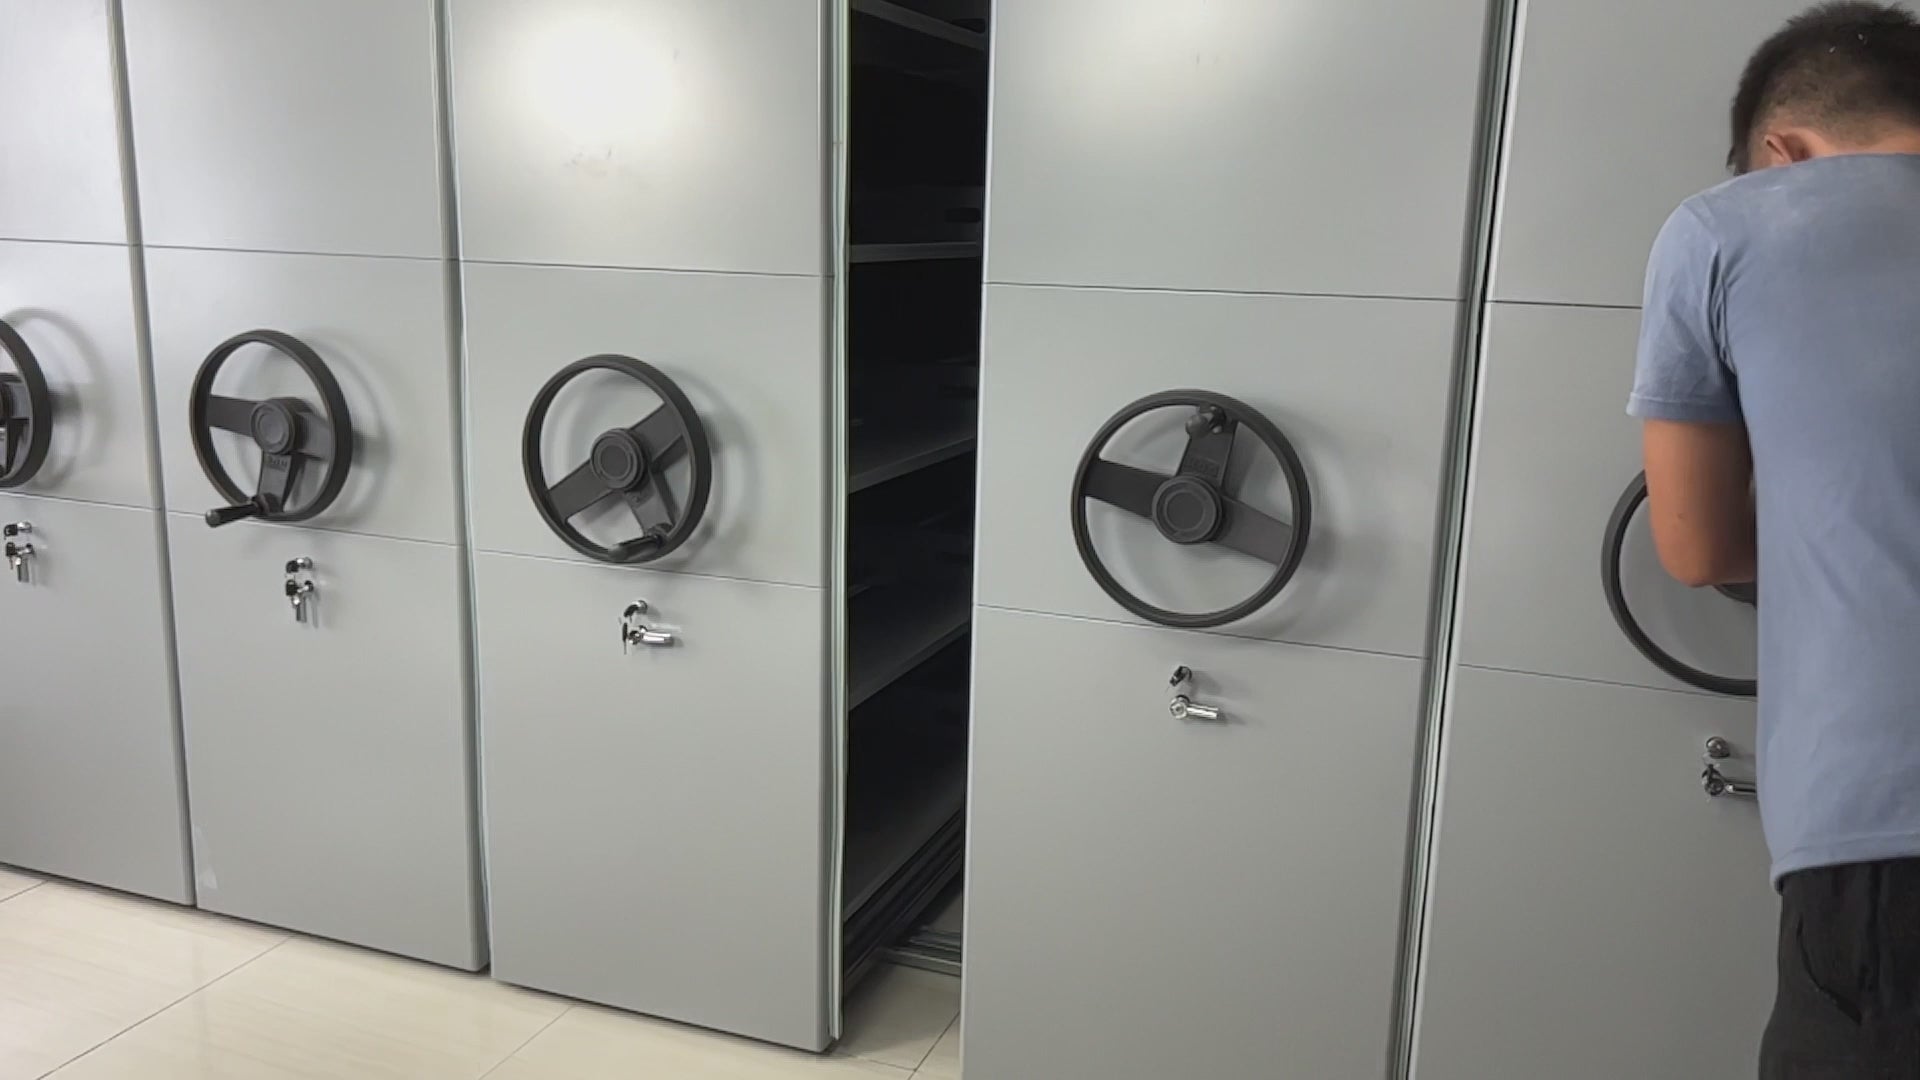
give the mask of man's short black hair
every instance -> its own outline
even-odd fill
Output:
[[[1747,66],[1732,111],[1733,147],[1728,164],[1737,171],[1748,171],[1753,144],[1763,124],[1785,110],[1809,124],[1831,128],[1840,133],[1889,120],[1901,120],[1920,125],[1920,19],[1902,6],[1856,0],[1822,4],[1795,18],[1760,47]]]

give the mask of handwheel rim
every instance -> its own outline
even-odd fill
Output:
[[[294,509],[284,507],[257,515],[264,520],[289,523],[308,521],[325,512],[342,494],[352,466],[354,439],[350,410],[343,391],[327,363],[304,341],[278,330],[258,329],[239,333],[218,345],[203,362],[192,386],[189,403],[189,428],[194,451],[204,474],[221,496],[236,504],[257,499],[259,492],[249,495],[230,475],[215,449],[210,414],[216,379],[229,360],[248,344],[265,346],[298,365],[320,396],[323,416],[331,436],[332,449],[320,488],[312,499]]]
[[[1611,614],[1619,628],[1636,650],[1663,672],[1694,688],[1727,696],[1750,698],[1757,697],[1757,680],[1728,677],[1705,671],[1684,662],[1656,642],[1633,613],[1626,597],[1621,565],[1627,532],[1636,513],[1649,496],[1645,472],[1632,481],[1615,505],[1606,530],[1602,553],[1602,583]],[[1746,602],[1731,595],[1735,602]]]
[[[1131,614],[1155,624],[1182,629],[1205,629],[1236,623],[1257,613],[1280,595],[1298,571],[1306,553],[1311,532],[1312,496],[1304,465],[1290,440],[1265,416],[1237,399],[1204,390],[1173,390],[1146,396],[1123,408],[1105,422],[1088,445],[1077,468],[1070,498],[1071,527],[1076,549],[1085,568],[1104,593]],[[1150,412],[1168,408],[1219,409],[1237,425],[1248,427],[1279,463],[1289,491],[1291,537],[1284,557],[1274,564],[1274,571],[1260,588],[1239,603],[1209,612],[1181,612],[1149,603],[1127,589],[1109,569],[1093,543],[1086,507],[1095,497],[1087,493],[1092,470],[1105,459],[1100,456],[1110,442],[1124,427]],[[1231,493],[1224,493],[1228,501],[1235,501]]]
[[[12,468],[0,473],[0,489],[18,488],[30,482],[39,474],[50,453],[54,407],[53,398],[42,368],[28,343],[9,322],[0,318],[0,351],[11,357],[28,400],[28,439],[26,449]],[[13,448],[9,442],[9,455]]]
[[[713,469],[711,447],[705,428],[691,401],[665,372],[636,358],[615,354],[601,354],[573,361],[554,374],[535,395],[524,422],[522,436],[522,462],[528,493],[537,511],[552,532],[575,551],[597,561],[618,565],[639,565],[659,560],[680,549],[700,527],[710,499]],[[561,515],[551,503],[551,488],[542,458],[542,444],[547,418],[560,393],[578,377],[594,370],[610,371],[630,377],[661,397],[661,408],[670,413],[686,443],[691,479],[684,505],[667,535],[649,541],[649,535],[611,547],[594,542],[572,523],[573,514]],[[664,464],[645,478],[644,484],[661,484]],[[621,493],[610,489],[603,498]]]

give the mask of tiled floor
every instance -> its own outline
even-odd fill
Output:
[[[957,1080],[959,987],[955,979],[910,969],[887,968],[862,987],[849,1009],[846,1035],[835,1055],[816,1057],[574,1003],[399,959],[0,868],[0,1080],[481,1080]]]

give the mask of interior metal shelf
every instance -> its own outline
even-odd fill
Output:
[[[852,431],[849,492],[857,492],[960,456],[976,448],[977,420],[971,413],[957,413],[929,418],[910,417],[857,425]]]
[[[897,878],[964,809],[967,767],[963,753],[930,757],[919,770],[909,770],[888,786],[887,797],[849,804],[843,896],[843,915],[851,917],[872,901],[889,881]]]
[[[976,241],[918,243],[865,243],[849,245],[849,260],[855,264],[867,264],[969,259],[983,257],[984,243]]]
[[[925,580],[906,580],[869,588],[850,600],[849,633],[848,709],[857,707],[967,633],[971,625],[971,583],[963,576],[949,574]]]
[[[851,8],[854,13],[888,27],[909,32],[918,36],[983,54],[988,46],[986,35],[888,0],[852,0]]]

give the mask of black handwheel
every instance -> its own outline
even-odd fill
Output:
[[[189,405],[189,426],[195,453],[207,478],[232,505],[206,512],[207,525],[215,527],[251,517],[283,522],[307,521],[325,511],[340,496],[351,468],[354,436],[346,398],[327,364],[305,343],[282,332],[260,329],[238,334],[219,345],[202,363],[193,385]],[[319,393],[320,409],[299,398],[279,397],[256,401],[214,394],[214,382],[224,364],[244,346],[265,345],[298,364]],[[257,480],[250,495],[233,480],[215,450],[212,431],[218,429],[250,437],[263,454]],[[325,469],[318,492],[303,504],[292,502],[309,462],[319,462]]]
[[[573,549],[595,560],[618,564],[646,563],[664,557],[685,543],[703,518],[711,488],[713,465],[707,434],[692,404],[668,376],[640,360],[618,355],[596,355],[567,364],[540,389],[528,410],[523,435],[523,465],[530,496],[548,526]],[[632,426],[605,431],[594,440],[585,461],[556,482],[549,483],[542,464],[543,433],[549,412],[560,391],[577,377],[594,370],[614,371],[640,382],[662,399],[659,406]],[[595,544],[571,523],[574,517],[616,495],[623,500],[642,530],[639,537],[608,547]],[[689,458],[691,476],[684,500],[677,500],[665,481],[665,471],[683,457]]]
[[[36,357],[21,335],[6,321],[0,319],[0,349],[11,358],[15,373],[0,373],[0,489],[19,487],[31,481],[44,464],[50,448],[53,417],[52,395]]]
[[[1270,420],[1236,399],[1200,390],[1178,390],[1151,395],[1129,405],[1107,421],[1090,443],[1078,467],[1071,495],[1071,521],[1076,548],[1089,573],[1106,593],[1130,613],[1162,625],[1184,628],[1218,627],[1248,617],[1272,601],[1297,571],[1306,549],[1311,527],[1311,499],[1306,473],[1291,443]],[[1275,572],[1263,586],[1245,600],[1226,609],[1202,613],[1175,612],[1149,604],[1124,588],[1102,562],[1091,540],[1086,511],[1088,499],[1101,501],[1151,521],[1166,540],[1179,545],[1217,544],[1272,564]],[[1110,441],[1124,427],[1144,414],[1169,407],[1193,410],[1184,427],[1189,438],[1177,471],[1170,476],[1116,463],[1100,457]],[[1289,486],[1291,523],[1282,522],[1237,500],[1229,467],[1238,431],[1244,426],[1277,458]]]
[[[1605,534],[1601,567],[1603,586],[1611,613],[1624,634],[1640,653],[1667,674],[1695,688],[1730,696],[1751,698],[1757,695],[1757,680],[1721,676],[1695,668],[1669,653],[1647,633],[1629,607],[1622,578],[1621,564],[1627,533],[1633,519],[1648,497],[1647,477],[1642,473],[1631,483],[1615,506]],[[1717,591],[1734,601],[1752,606],[1758,601],[1755,585],[1747,584],[1720,586]]]

